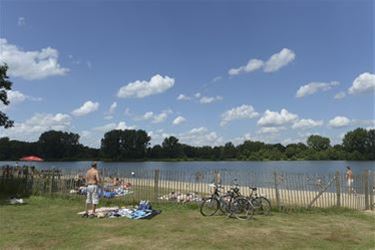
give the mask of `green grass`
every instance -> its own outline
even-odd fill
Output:
[[[150,220],[130,220],[126,218],[106,219],[82,219],[76,213],[84,209],[83,198],[63,198],[29,197],[27,205],[15,206],[0,204],[0,249],[48,249],[52,248],[67,249],[251,249],[375,249],[375,216],[344,209],[328,209],[295,211],[288,213],[280,213],[274,212],[272,216],[258,216],[252,221],[240,221],[223,216],[205,217],[201,216],[195,205],[153,204],[157,209],[161,209],[163,213]],[[102,205],[122,205],[120,200],[102,202]]]

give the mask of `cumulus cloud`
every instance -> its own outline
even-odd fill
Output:
[[[93,130],[102,132],[104,133],[115,129],[120,130],[131,129],[135,129],[135,126],[129,126],[123,121],[122,121],[118,123],[109,123],[102,126],[95,127]]]
[[[149,81],[142,81],[138,80],[134,82],[132,82],[120,88],[117,94],[118,97],[123,98],[127,98],[131,97],[138,98],[143,98],[148,96],[162,93],[166,91],[174,86],[175,81],[174,79],[167,76],[164,77],[158,74],[149,79],[151,80]]]
[[[7,92],[8,101],[10,102],[8,106],[3,105],[2,101],[0,104],[0,110],[7,110],[13,106],[23,102],[26,101],[40,101],[43,99],[38,97],[33,97],[25,94],[19,91],[15,90],[16,91],[10,90]]]
[[[351,121],[350,119],[344,116],[337,116],[335,117],[329,121],[329,126],[333,128],[339,128],[346,127],[350,125]]]
[[[191,100],[191,97],[187,96],[183,94],[180,94],[177,98],[177,100],[183,101],[187,101]]]
[[[114,114],[115,111],[117,107],[117,102],[113,102],[110,107],[108,111],[108,114]]]
[[[184,117],[180,116],[176,117],[173,121],[173,125],[178,125],[187,121],[186,120]]]
[[[228,71],[228,74],[233,76],[242,73],[247,73],[252,72],[261,68],[262,66],[263,68],[264,63],[262,60],[256,59],[250,59],[248,63],[246,65],[238,67],[239,68],[233,68]]]
[[[81,107],[76,109],[72,111],[72,114],[75,116],[83,116],[91,113],[97,111],[99,107],[99,103],[98,102],[86,101]]]
[[[23,140],[28,141],[34,141],[38,139],[41,133],[49,130],[68,131],[70,128],[72,118],[67,114],[58,113],[56,114],[48,114],[38,113],[28,119],[24,122],[15,122],[14,127],[7,129],[0,129],[1,136],[7,136],[13,139]]]
[[[339,100],[337,99],[342,99],[346,97],[346,93],[343,91],[342,91],[338,93],[334,96],[334,99]]]
[[[153,112],[147,112],[141,117],[137,119],[140,120],[150,120],[152,124],[153,123],[159,123],[163,122],[167,119],[169,114],[174,113],[170,110],[165,110],[158,114],[157,114]]]
[[[11,44],[5,39],[0,39],[0,57],[2,61],[8,64],[9,68],[9,76],[20,77],[27,80],[43,79],[52,76],[61,76],[66,74],[69,70],[69,69],[61,67],[58,62],[58,58],[59,54],[57,50],[50,47],[44,48],[39,51],[24,51],[20,49],[15,45]]]
[[[259,115],[254,109],[251,105],[241,105],[243,106],[236,107],[232,109],[228,110],[223,113],[222,112],[220,126],[224,126],[230,122],[234,120],[247,119],[251,119],[256,117]]]
[[[228,74],[232,76],[241,74],[242,73],[247,73],[255,71],[261,69],[265,72],[269,73],[277,71],[283,67],[287,65],[294,60],[296,56],[294,52],[291,50],[287,48],[283,48],[280,52],[273,54],[268,60],[264,62],[263,60],[257,59],[250,59],[247,64],[236,68],[232,68],[228,70]]]
[[[339,82],[335,81],[333,81],[328,83],[322,82],[312,82],[307,84],[300,87],[296,93],[296,97],[300,98],[305,96],[315,94],[316,92],[323,91],[327,91],[331,89],[332,87],[340,85],[339,84]]]
[[[277,71],[283,67],[287,65],[294,60],[296,56],[295,54],[292,50],[285,48],[283,48],[280,52],[273,54],[265,64],[264,67],[264,72],[273,72]]]
[[[311,119],[301,119],[299,120],[294,122],[294,124],[292,126],[293,129],[309,129],[322,126],[323,125],[323,121],[321,120],[316,121]]]
[[[368,72],[365,72],[358,76],[353,82],[352,86],[348,89],[348,93],[351,94],[369,93],[373,93],[374,95],[375,87],[375,74],[372,74]]]
[[[208,104],[219,101],[223,100],[223,97],[219,96],[213,97],[204,96],[200,98],[199,102],[202,104]]]
[[[187,132],[179,134],[178,137],[181,143],[190,144],[188,145],[197,146],[203,146],[207,145],[212,146],[221,145],[223,142],[223,138],[219,136],[216,132],[210,131],[206,128],[204,127],[200,127],[198,128],[194,128]]]
[[[289,113],[286,109],[282,109],[280,113],[268,110],[266,110],[262,117],[258,120],[257,124],[261,126],[268,127],[282,126],[283,125],[294,122],[298,119],[298,115],[291,113]]]
[[[259,134],[272,134],[277,133],[283,130],[285,130],[285,127],[263,127],[256,132]]]

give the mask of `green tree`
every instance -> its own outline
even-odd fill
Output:
[[[174,158],[183,157],[183,153],[182,146],[177,138],[173,136],[171,136],[169,137],[164,139],[162,146],[164,153],[165,156],[167,157]]]
[[[9,90],[11,90],[12,82],[7,79],[9,78],[7,75],[8,66],[5,64],[1,66],[0,67],[0,105],[8,105],[9,103],[7,92]],[[13,123],[4,112],[0,111],[0,127],[8,128],[13,126]]]
[[[326,150],[330,147],[330,139],[328,138],[317,135],[312,135],[308,137],[307,141],[307,145],[311,148],[317,151],[321,151]]]
[[[232,159],[236,158],[237,151],[235,146],[234,146],[232,142],[228,142],[224,145],[223,152],[223,158],[226,159]]]
[[[357,151],[360,153],[366,153],[368,149],[366,144],[368,144],[368,131],[362,128],[358,128],[345,134],[344,138],[343,139],[343,146],[346,151],[351,153]]]
[[[101,154],[106,158],[112,160],[122,160],[139,159],[143,159],[146,155],[147,146],[149,145],[150,138],[146,132],[142,130],[113,130],[106,133],[101,141]]]
[[[51,130],[53,131],[48,131],[41,134],[38,141],[39,147],[41,151],[42,156],[48,159],[57,159],[70,158],[74,158],[76,153],[79,146],[79,135],[77,134],[59,131],[55,131]]]

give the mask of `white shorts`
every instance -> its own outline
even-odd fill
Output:
[[[351,187],[353,183],[353,179],[349,179],[347,180],[347,184],[350,188]]]
[[[97,205],[99,203],[98,186],[99,185],[88,185],[86,191],[87,189],[87,196],[86,203],[89,204],[93,204]]]

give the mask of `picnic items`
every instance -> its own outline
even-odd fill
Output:
[[[174,201],[179,202],[177,203],[195,202],[200,202],[202,199],[202,197],[195,192],[187,193],[186,194],[178,192],[171,192],[171,193],[164,195],[158,198],[159,200]]]
[[[148,201],[142,201],[144,200],[140,201],[139,205],[135,207],[103,207],[96,209],[96,213],[91,215],[90,217],[105,218],[112,218],[125,217],[129,219],[135,219],[133,220],[142,219],[150,219],[157,215],[161,213],[161,212],[162,211],[153,209],[150,202]],[[77,213],[80,215],[84,215],[85,211]]]

